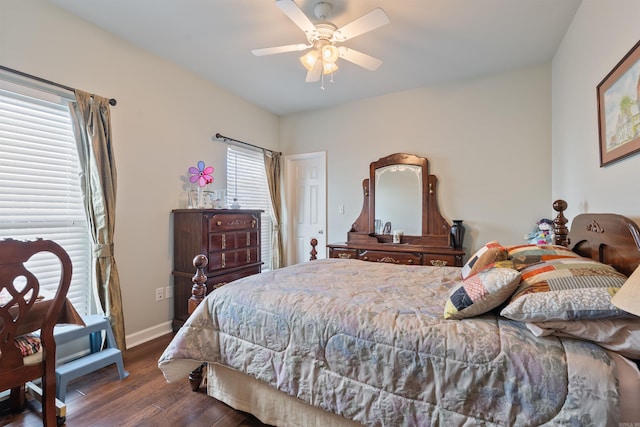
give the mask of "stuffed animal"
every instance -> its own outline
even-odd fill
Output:
[[[544,218],[539,220],[536,224],[528,234],[523,237],[528,243],[532,244],[541,245],[552,244],[554,240],[553,230],[553,222],[549,219]]]

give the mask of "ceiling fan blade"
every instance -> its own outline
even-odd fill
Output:
[[[340,57],[346,60],[362,67],[371,71],[375,71],[383,62],[382,60],[376,58],[355,50],[343,46],[338,47]]]
[[[305,82],[309,83],[310,82],[315,82],[319,80],[322,74],[323,68],[321,59],[315,63],[315,64],[311,71],[310,69],[306,76]]]
[[[262,56],[283,53],[295,51],[301,51],[306,49],[312,47],[312,45],[298,44],[289,45],[274,47],[257,49],[253,49],[251,52],[256,56]]]
[[[286,15],[301,29],[307,34],[311,34],[317,31],[314,25],[304,13],[293,0],[276,0],[275,2],[282,12]]]
[[[385,25],[389,23],[389,18],[382,8],[376,8],[346,25],[336,30],[333,36],[333,40],[341,42],[347,40]]]

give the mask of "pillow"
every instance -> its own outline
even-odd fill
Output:
[[[626,282],[626,277],[612,267],[587,258],[572,258],[556,259],[532,265],[521,271],[521,281],[508,304],[501,312],[502,316],[519,321],[536,322],[556,320],[619,318],[631,315],[612,305],[610,301],[611,297]]]
[[[39,351],[41,347],[41,343],[40,338],[33,334],[28,334],[19,336],[14,339],[16,347],[20,350],[23,357],[35,354]]]
[[[460,319],[475,316],[489,311],[498,306],[507,300],[519,283],[520,273],[512,268],[499,267],[494,265],[487,268],[465,279],[452,290],[446,302],[444,310],[444,319]]]
[[[556,259],[575,258],[579,258],[580,256],[566,247],[558,245],[541,245],[528,244],[524,245],[507,246],[508,254],[508,259],[513,261],[515,268],[520,270],[525,268],[530,265],[539,263]]]
[[[486,267],[490,264],[500,261],[506,260],[508,257],[508,253],[506,248],[502,246],[496,241],[491,241],[482,246],[465,264],[462,268],[462,278],[464,279],[478,272]]]
[[[550,335],[573,338],[590,341],[598,344],[604,348],[615,351],[626,357],[634,359],[640,359],[640,317],[619,319],[607,319],[539,322],[526,324],[528,329],[536,336],[545,336]]]

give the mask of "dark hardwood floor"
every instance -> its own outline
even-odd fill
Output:
[[[202,389],[198,392],[192,392],[186,380],[180,383],[167,383],[157,365],[157,360],[173,336],[170,334],[135,347],[127,351],[124,358],[125,369],[129,372],[129,376],[123,380],[119,379],[115,364],[75,380],[69,384],[66,397],[67,412],[66,425],[70,427],[155,426],[188,426],[243,427],[268,427],[250,415],[233,409],[209,396]],[[42,421],[39,413],[29,407],[19,414],[8,414],[0,413],[0,426],[42,426]],[[38,402],[32,402],[28,405],[39,406]]]

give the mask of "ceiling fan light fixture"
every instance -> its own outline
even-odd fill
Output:
[[[315,82],[323,78],[327,74],[332,74],[340,68],[335,64],[339,58],[369,70],[374,71],[382,64],[381,60],[344,46],[335,46],[348,40],[378,28],[389,23],[389,19],[384,10],[378,7],[345,25],[339,28],[331,22],[327,20],[332,11],[332,6],[329,1],[315,0],[314,13],[320,22],[314,24],[300,7],[296,4],[296,0],[274,0],[277,7],[298,27],[305,33],[308,44],[293,44],[252,50],[253,55],[262,56],[304,50],[311,47],[310,51],[299,57],[301,63],[308,72],[304,82]]]
[[[338,49],[335,45],[329,44],[328,45],[324,45],[322,48],[322,57],[324,62],[334,63],[338,58],[339,57],[339,53]]]
[[[325,75],[330,74],[338,70],[339,66],[334,63],[336,62],[329,62],[323,61],[323,74]]]
[[[314,67],[319,58],[319,54],[317,50],[313,49],[308,52],[300,57],[300,60],[303,66],[309,71],[311,71]]]

